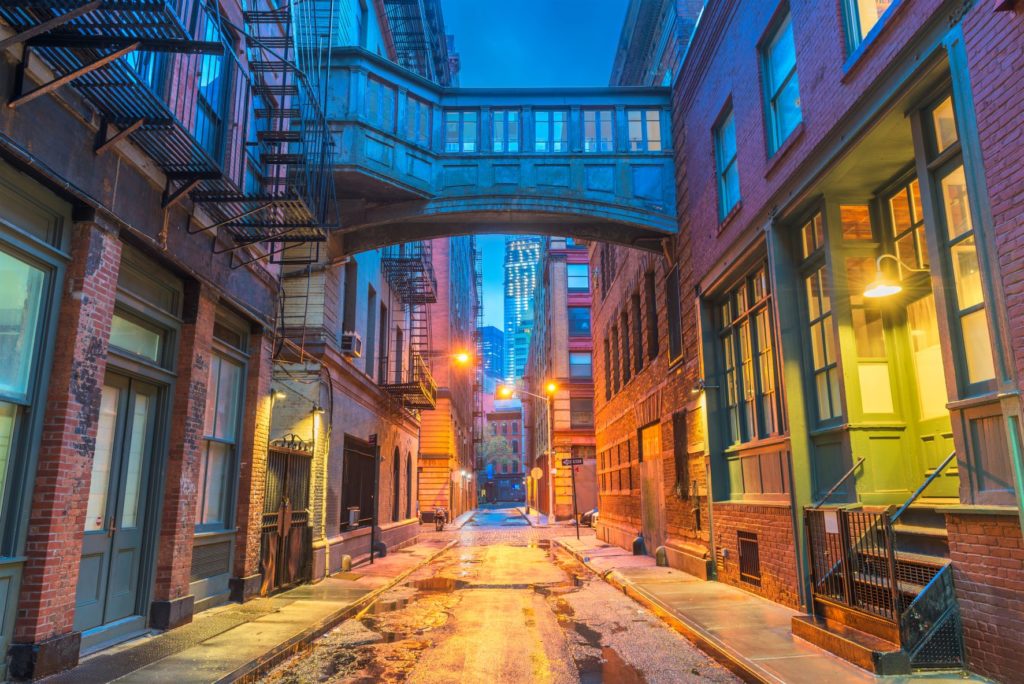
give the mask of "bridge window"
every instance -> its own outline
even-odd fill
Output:
[[[584,152],[608,152],[613,151],[613,133],[612,118],[613,112],[609,110],[584,110]]]
[[[592,378],[592,354],[589,352],[573,352],[569,354],[570,378]]]
[[[659,110],[629,110],[627,114],[630,151],[661,151],[662,147],[661,124],[661,114]]]
[[[424,147],[429,147],[431,135],[431,109],[428,103],[410,94],[407,98],[406,121],[406,135],[409,140]]]
[[[445,111],[445,152],[476,152],[478,136],[478,113],[474,111]]]
[[[539,152],[564,152],[568,150],[568,113],[564,111],[535,111],[535,150]]]
[[[493,114],[493,152],[519,152],[520,126],[520,114],[518,110],[495,110]]]
[[[774,35],[763,51],[762,59],[764,66],[769,147],[769,153],[774,154],[802,120],[795,54],[795,45],[791,20],[788,15],[776,30]]]
[[[567,264],[567,284],[569,292],[574,293],[581,293],[589,291],[589,266],[586,264]]]
[[[394,130],[397,92],[395,88],[373,77],[369,77],[367,82],[366,97],[366,114],[369,121],[390,131]]]
[[[730,107],[729,113],[722,120],[714,132],[716,171],[718,182],[719,206],[719,218],[724,219],[740,200],[740,193],[737,162],[737,150],[734,113]]]

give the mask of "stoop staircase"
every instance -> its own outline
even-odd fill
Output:
[[[804,510],[810,554],[813,601],[812,614],[793,617],[792,630],[794,634],[878,675],[906,674],[919,669],[959,669],[964,664],[960,616],[954,590],[943,506],[952,503],[939,499],[916,499],[932,480],[931,476],[903,506],[877,507],[859,505],[827,507],[820,505]]]

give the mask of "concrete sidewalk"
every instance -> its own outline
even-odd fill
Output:
[[[47,684],[93,682],[218,682],[251,681],[335,626],[372,603],[380,593],[397,584],[455,543],[436,539],[418,543],[356,567],[350,573],[340,573],[315,584],[303,585],[269,598],[256,599],[245,604],[229,604],[201,613],[188,625],[106,650],[83,660],[76,668],[46,679]]]
[[[561,537],[555,541],[605,580],[648,608],[693,642],[748,681],[794,684],[820,684],[824,682],[940,682],[989,681],[980,677],[964,677],[959,671],[905,676],[877,677],[792,635],[791,620],[797,612],[737,588],[713,581],[704,581],[676,569],[657,567],[653,558],[646,556],[633,556],[629,551],[606,544],[591,536],[579,540]]]
[[[538,510],[523,506],[517,507],[516,508],[529,523],[532,527],[548,527],[549,524],[547,516]]]

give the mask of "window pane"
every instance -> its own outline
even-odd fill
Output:
[[[892,3],[893,0],[854,0],[858,17],[860,29],[860,35],[863,40],[867,35]]]
[[[881,358],[886,356],[881,313],[877,309],[857,308],[852,310],[852,318],[856,342],[857,354],[859,358]]]
[[[628,114],[628,126],[629,148],[632,151],[641,151],[644,149],[643,142],[643,123],[641,117],[641,112],[637,111],[630,111]]]
[[[894,409],[888,363],[858,363],[858,376],[861,395],[861,408],[864,413],[883,413],[888,414],[893,413]]]
[[[445,112],[445,140],[446,144],[445,148],[447,152],[455,152],[459,151],[459,116],[458,112]]]
[[[467,152],[471,152],[476,151],[477,129],[477,117],[475,112],[465,112],[463,115],[463,125],[462,136],[463,138],[462,151]]]
[[[569,335],[591,335],[590,309],[586,307],[569,307]]]
[[[940,335],[937,323],[937,316],[933,295],[929,294],[907,305],[907,318],[916,379],[916,387],[921,420],[946,415],[947,392],[943,367]]]
[[[952,239],[973,229],[967,192],[965,174],[962,164],[941,180],[942,195],[949,238]]]
[[[792,77],[785,85],[776,97],[774,104],[774,110],[776,117],[778,138],[775,142],[776,146],[784,142],[800,122],[802,118],[797,74],[795,72]]]
[[[958,140],[958,136],[954,111],[951,97],[947,97],[933,110],[932,114],[937,150],[938,154],[942,152]]]
[[[15,421],[17,414],[17,406],[0,401],[0,503],[4,500],[5,487],[13,444]]]
[[[590,353],[570,353],[569,357],[570,367],[570,376],[580,378],[588,378],[592,377],[592,357]]]
[[[104,529],[110,478],[120,390],[111,386],[104,386],[102,390],[100,408],[90,480],[87,510],[85,521],[85,532]]]
[[[830,402],[831,390],[829,386],[829,376],[828,372],[821,372],[815,375],[818,415],[819,420],[826,420],[833,417],[832,408]]]
[[[32,370],[37,342],[38,321],[41,310],[45,273],[6,253],[0,251],[0,353],[0,394],[24,396],[27,391],[29,378]]]
[[[222,358],[219,367],[219,377],[217,389],[216,422],[213,436],[229,441],[235,441],[237,429],[240,392],[242,373],[242,366]]]
[[[719,145],[722,163],[726,163],[736,156],[736,148],[735,125],[734,113],[730,112],[728,116],[721,125],[719,136]]]
[[[646,124],[647,144],[646,149],[649,151],[661,151],[661,140],[660,129],[661,125],[659,112],[655,111],[648,111],[646,114]]]
[[[988,327],[987,315],[985,309],[981,309],[964,316],[961,320],[964,350],[968,373],[968,382],[975,383],[993,379],[995,377],[992,350]]]
[[[779,28],[775,38],[769,46],[768,53],[768,74],[772,93],[777,93],[785,79],[795,67],[795,45],[792,30],[792,22],[788,17]]]
[[[135,404],[131,420],[131,431],[125,479],[125,491],[120,524],[122,528],[134,528],[137,524],[142,483],[142,469],[144,461],[148,423],[149,407],[149,398],[144,395],[135,395]]]
[[[973,235],[954,245],[951,249],[951,259],[956,285],[958,309],[962,310],[983,302],[984,298],[977,253]]]
[[[155,362],[159,361],[161,341],[161,334],[115,313],[112,320],[110,338],[110,345],[143,357]]]
[[[225,522],[225,489],[229,470],[231,446],[216,442],[208,442],[207,463],[205,470],[206,477],[203,483],[203,508],[201,522],[205,524]]]

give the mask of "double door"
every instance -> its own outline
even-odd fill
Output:
[[[128,631],[145,627],[144,610],[140,608],[144,583],[143,573],[145,540],[147,536],[147,500],[155,441],[154,437],[159,391],[155,385],[115,374],[108,374],[102,389],[99,418],[92,466],[76,600],[75,629],[81,632],[118,622]]]

